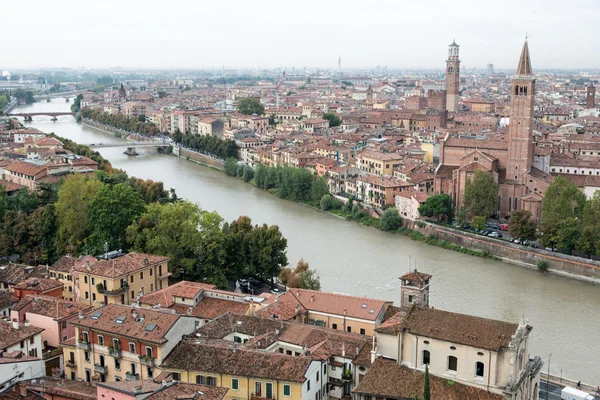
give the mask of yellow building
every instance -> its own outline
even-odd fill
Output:
[[[74,281],[73,296],[74,300],[94,306],[113,304],[122,304],[127,305],[136,302],[140,296],[150,293],[168,286],[168,278],[171,274],[168,269],[168,257],[137,253],[129,253],[124,255],[114,254],[114,258],[110,253],[105,259],[88,258],[82,263],[78,263],[71,269]]]
[[[75,284],[73,278],[72,271],[75,266],[81,266],[88,262],[93,262],[97,261],[96,258],[89,256],[79,257],[79,258],[66,255],[62,257],[54,264],[49,269],[50,277],[59,280],[63,285],[63,289],[62,298],[68,300],[73,301],[74,297],[74,290]]]
[[[79,315],[78,319],[71,321],[75,328],[75,337],[61,343],[65,364],[65,375],[72,380],[79,379],[89,382],[93,380],[101,382],[110,381],[146,379],[156,377],[159,372],[156,368],[177,344],[183,334],[190,334],[194,329],[196,319],[154,310],[133,308],[120,305],[111,304]]]
[[[375,151],[370,149],[366,149],[357,155],[356,160],[356,166],[360,169],[379,176],[392,176],[394,168],[400,166],[402,161],[402,157],[400,154],[392,153],[386,153]]]
[[[424,162],[428,163],[429,164],[433,163],[434,145],[433,143],[427,142],[428,143],[425,142],[421,143],[421,150],[425,152],[424,158]]]
[[[322,376],[321,363],[308,357],[298,357],[268,352],[233,347],[219,347],[204,343],[196,343],[195,338],[180,343],[167,358],[161,367],[172,374],[173,379],[187,383],[195,383],[228,388],[226,399],[231,400],[271,399],[314,400],[323,393],[325,383]]]

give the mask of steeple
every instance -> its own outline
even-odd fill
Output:
[[[528,77],[532,76],[532,71],[531,62],[527,40],[526,40],[523,47],[519,62],[516,73],[516,77]]]

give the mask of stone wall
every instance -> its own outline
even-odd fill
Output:
[[[600,282],[600,262],[535,248],[523,246],[500,240],[453,229],[426,222],[424,227],[420,228],[417,223],[410,221],[409,227],[427,236],[433,234],[442,239],[469,249],[484,251],[501,258],[505,261],[531,268],[537,268],[536,264],[540,259],[548,262],[549,272],[555,274],[587,281]]]
[[[178,154],[180,157],[185,158],[203,165],[209,166],[217,169],[224,170],[224,161],[219,159],[213,158],[209,156],[187,149],[179,147],[178,151],[174,151],[174,154]]]

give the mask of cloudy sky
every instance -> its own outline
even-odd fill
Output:
[[[526,32],[528,32],[533,68],[600,68],[600,0],[508,0],[493,2],[483,0],[343,0],[306,0],[302,1],[276,0],[168,0],[110,0],[96,1],[74,0],[30,0],[26,2],[11,1],[1,5],[3,41],[1,46],[0,69],[48,67],[200,68],[271,67],[336,67],[339,53],[342,58],[342,67],[372,67],[379,65],[391,68],[442,68],[448,45],[454,37],[460,46],[462,63],[469,67],[483,67],[490,62],[498,68],[515,68]]]

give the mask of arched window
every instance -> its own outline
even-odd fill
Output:
[[[457,370],[457,358],[454,356],[449,356],[448,359],[448,370],[456,372]]]
[[[515,85],[515,95],[519,95],[519,86],[517,85]]]
[[[510,196],[508,199],[508,212],[511,212],[511,208],[512,204]]]
[[[517,210],[518,208],[518,198],[514,198],[514,210]]]
[[[485,368],[483,362],[476,362],[476,371],[475,376],[483,378],[484,376],[484,372]]]
[[[500,212],[501,198],[499,195],[498,200],[497,211]]]
[[[430,352],[427,350],[423,350],[422,355],[422,365],[429,365],[430,363]]]
[[[525,89],[523,91],[523,95],[527,96],[527,87],[526,86],[522,89]]]

